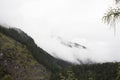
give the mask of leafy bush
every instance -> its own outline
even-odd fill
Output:
[[[12,80],[12,79],[11,75],[6,75],[1,79],[4,80]]]

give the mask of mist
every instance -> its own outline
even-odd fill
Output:
[[[102,17],[106,11],[108,7],[112,5],[112,0],[111,1],[107,0],[92,0],[94,1],[86,0],[36,0],[0,0],[0,24],[7,26],[19,28],[26,32],[29,35],[34,39],[38,46],[39,46],[55,57],[68,61],[78,63],[78,60],[84,61],[89,60],[96,62],[115,62],[120,61],[120,42],[119,44],[120,38],[120,30],[118,26],[115,37],[114,34],[113,29],[110,28],[102,22]],[[78,48],[74,47],[71,48],[64,45],[59,42],[61,41],[57,38],[60,37],[65,41],[75,42],[85,46],[87,49]]]

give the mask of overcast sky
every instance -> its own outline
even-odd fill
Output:
[[[50,53],[50,54],[68,61],[77,62],[76,59],[85,60],[89,59],[93,60],[97,62],[120,61],[120,34],[120,30],[118,26],[115,37],[114,34],[113,29],[106,25],[102,23],[102,17],[109,7],[113,5],[113,1],[111,0],[60,0],[0,0],[0,23],[6,25],[19,28],[26,32],[28,35],[32,36],[37,44],[42,48]],[[75,48],[70,48],[65,46],[61,44],[59,39],[56,37],[60,37],[64,40],[67,41],[76,42],[87,47],[87,50]]]

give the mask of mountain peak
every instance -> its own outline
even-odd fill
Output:
[[[65,40],[60,37],[57,37],[57,38],[60,42],[61,44],[67,47],[72,48],[87,49],[87,47],[80,44],[76,42],[69,41]]]

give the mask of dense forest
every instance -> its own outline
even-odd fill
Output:
[[[48,54],[48,53],[41,48],[36,45],[33,39],[21,30],[20,29],[12,28],[7,28],[3,26],[0,26],[0,32],[7,36],[12,38],[22,44],[25,45],[32,55],[39,63],[43,65],[52,73],[51,76],[50,80],[120,80],[120,63],[116,62],[117,63],[103,63],[85,64],[77,65],[58,59],[57,59]]]
[[[120,67],[119,63],[103,63],[101,64],[86,64],[73,66],[65,69],[57,73],[51,77],[52,79],[50,80],[120,80]]]

